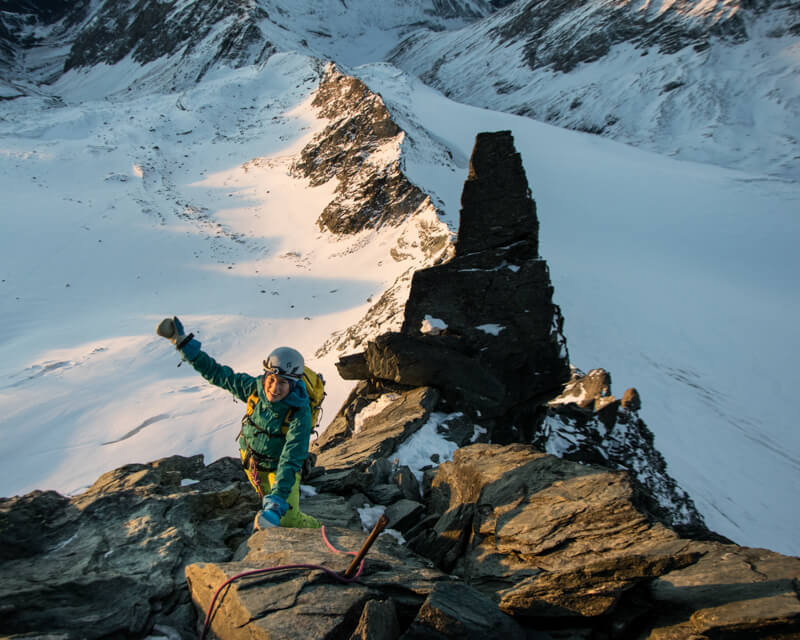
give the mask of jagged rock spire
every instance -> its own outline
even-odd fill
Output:
[[[538,232],[539,228],[535,202],[532,197],[520,155],[515,149],[512,135],[509,130],[492,133],[478,133],[470,162],[469,173],[462,194],[459,231],[456,246],[456,254],[462,256],[473,252],[510,245],[518,241],[525,241],[535,256],[538,252]]]
[[[433,386],[441,392],[443,406],[462,411],[491,428],[493,441],[513,441],[518,424],[534,423],[530,417],[543,397],[558,391],[571,376],[560,308],[552,302],[553,290],[546,262],[538,256],[538,223],[536,211],[519,154],[515,150],[510,131],[478,134],[462,199],[461,224],[454,258],[414,274],[401,332],[384,334],[369,343],[365,353],[343,358],[337,367],[344,378],[382,380],[413,386]]]

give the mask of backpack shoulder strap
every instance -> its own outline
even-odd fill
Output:
[[[253,392],[248,398],[246,402],[246,415],[251,416],[255,410],[255,408],[259,401],[258,389],[256,388]]]

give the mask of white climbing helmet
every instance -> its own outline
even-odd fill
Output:
[[[272,351],[263,363],[266,372],[278,375],[291,380],[298,380],[303,376],[304,370],[304,360],[302,355],[295,349],[288,347],[279,347]]]

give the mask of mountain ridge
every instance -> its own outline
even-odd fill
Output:
[[[9,434],[5,451],[14,452],[21,410],[39,405],[33,391],[46,389],[68,407],[80,448],[112,442],[144,423],[185,428],[170,451],[227,450],[220,434],[232,418],[206,394],[201,395],[161,363],[147,331],[155,314],[178,312],[195,323],[206,342],[242,368],[252,365],[252,352],[267,349],[270,341],[310,334],[331,338],[303,349],[326,359],[357,348],[396,317],[417,264],[419,228],[370,230],[333,248],[312,224],[305,236],[292,236],[295,246],[280,246],[283,229],[306,218],[291,206],[294,199],[316,220],[336,184],[299,189],[282,175],[298,150],[291,145],[314,128],[316,120],[298,96],[309,97],[326,62],[277,51],[255,66],[220,57],[224,32],[211,30],[201,44],[141,67],[128,56],[117,64],[73,69],[52,84],[40,84],[62,65],[67,48],[33,49],[24,68],[33,74],[5,85],[3,175],[14,227],[2,284],[10,294],[4,348],[9,392],[3,396]],[[718,445],[739,438],[787,451],[785,462],[793,465],[791,432],[782,433],[781,384],[764,389],[784,365],[762,344],[763,373],[755,380],[765,407],[744,403],[736,366],[720,371],[717,342],[746,358],[748,347],[732,349],[750,331],[737,329],[741,312],[774,306],[769,297],[788,276],[783,246],[791,244],[793,228],[787,217],[793,181],[661,162],[661,158],[603,144],[598,137],[564,136],[523,119],[459,108],[387,63],[355,68],[405,130],[398,162],[439,211],[419,222],[435,230],[443,220],[456,229],[457,175],[467,164],[472,128],[519,130],[538,200],[547,203],[543,251],[558,257],[556,293],[569,305],[567,332],[572,336],[613,319],[619,328],[583,342],[575,366],[607,366],[627,385],[658,378],[644,394],[649,421],[675,471],[710,514],[725,524],[727,534],[791,545],[792,516],[781,512],[793,482],[778,472],[785,460],[758,458],[759,444],[735,479],[728,478],[712,456],[743,455]],[[343,69],[375,52],[381,52],[415,27],[399,8],[385,11],[389,31],[380,45],[369,42],[369,28],[335,23],[354,14],[323,10],[302,18],[273,2],[275,47],[338,51],[351,44],[330,34],[352,34],[354,50]],[[697,296],[694,284],[715,280],[717,266],[731,276],[712,291],[736,288],[736,307],[724,306],[724,322],[680,303],[694,296],[719,302],[708,290]],[[366,249],[374,250],[343,284],[326,282],[329,269],[311,273],[316,257],[331,254],[329,268]],[[98,370],[117,382],[123,415],[112,422],[91,396],[106,387],[90,377]],[[49,406],[36,428],[46,430],[55,457],[71,436]],[[625,324],[624,314],[642,321],[649,304],[660,343],[641,344],[648,327]],[[59,231],[89,269],[81,272],[65,259],[70,250],[48,238]],[[144,440],[157,451],[158,428],[149,427],[124,441],[131,447]],[[673,260],[649,282],[642,282],[651,255]],[[793,344],[777,313],[771,331],[757,337]],[[164,237],[203,237],[209,247],[166,246]],[[86,485],[57,465],[50,475],[72,490]],[[377,297],[381,301],[364,321],[331,313],[351,304],[363,319]],[[651,242],[679,227],[675,251]],[[643,353],[648,367],[623,369],[616,363]],[[309,35],[309,23],[329,17],[327,35]],[[580,264],[602,246],[615,249],[604,260]],[[768,239],[769,255],[758,253],[765,243],[740,242],[741,234]],[[642,257],[634,270],[619,271],[623,255]],[[46,257],[31,263],[25,248],[30,240]],[[654,88],[680,81],[673,66]],[[152,223],[157,233],[138,245],[141,228]],[[124,220],[135,225],[114,236],[111,223]],[[665,378],[680,384],[676,402],[666,390]],[[716,328],[712,335],[692,333],[699,321]],[[713,448],[694,444],[720,436],[719,423],[726,429]],[[671,191],[689,194],[670,209]],[[198,435],[190,425],[201,413],[204,431]],[[116,260],[97,263],[105,246]],[[760,488],[765,482],[773,492],[766,505]],[[103,304],[98,292],[113,298],[115,309]],[[722,259],[733,252],[741,256],[733,266]],[[672,328],[683,332],[678,343],[668,337]],[[279,258],[266,269],[262,260],[271,254]],[[631,241],[621,247],[613,238],[630,235]],[[790,69],[781,68],[780,81],[791,80]],[[618,181],[608,166],[632,178]],[[140,414],[144,396],[153,415]],[[650,183],[642,194],[633,177]],[[679,96],[682,87],[675,86],[663,96]],[[612,360],[603,341],[617,346]],[[109,444],[96,459],[114,455]],[[54,166],[70,178],[60,184]],[[592,196],[576,201],[574,196],[585,189]],[[71,301],[87,300],[79,313]],[[59,183],[58,197],[44,198]],[[676,355],[656,348],[668,343]],[[731,215],[717,215],[722,202]],[[351,12],[367,6],[350,2]],[[114,282],[97,275],[107,270]],[[148,419],[170,414],[170,421]],[[647,232],[631,234],[646,223]]]
[[[552,0],[545,2],[517,2],[463,29],[438,35],[423,31],[408,37],[387,59],[458,101],[532,117],[559,126],[594,133],[680,158],[752,170],[796,180],[800,152],[795,131],[800,118],[800,94],[788,79],[799,72],[791,61],[799,46],[795,33],[800,29],[800,13],[793,3],[707,2],[656,3],[608,2],[593,3]]]

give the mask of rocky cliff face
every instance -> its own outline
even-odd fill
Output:
[[[325,522],[325,539],[319,530],[275,529],[248,535],[256,502],[237,461],[225,458],[205,467],[200,458],[171,458],[144,465],[130,465],[102,477],[87,493],[71,498],[40,492],[0,501],[2,613],[0,631],[7,638],[195,638],[215,594],[226,581],[233,580],[215,602],[210,627],[217,638],[358,639],[526,638],[683,639],[795,638],[800,630],[800,603],[797,592],[800,559],[721,542],[684,539],[640,510],[628,473],[559,459],[526,445],[473,444],[458,450],[452,460],[428,472],[421,494],[408,469],[376,456],[365,471],[319,472],[308,481],[319,492],[303,499],[303,509]],[[358,550],[365,540],[358,509],[384,510],[395,533],[379,536],[353,584],[339,581],[353,559],[339,552]],[[389,428],[385,421],[373,418],[360,435],[370,438]],[[268,574],[241,576],[258,569],[271,569]]]
[[[465,414],[468,422],[479,426],[493,443],[527,442],[567,459],[630,471],[640,506],[657,519],[674,529],[700,537],[710,535],[692,500],[667,473],[665,460],[655,448],[652,434],[638,415],[642,402],[634,388],[627,391],[621,401],[612,396],[610,374],[599,369],[586,374],[570,369],[561,313],[552,300],[553,293],[546,262],[538,255],[538,220],[525,173],[509,132],[478,134],[462,196],[461,223],[453,257],[446,262],[415,272],[401,332],[384,334],[369,342],[364,352],[342,357],[337,366],[342,377],[363,381],[315,447],[322,468],[334,450],[336,459],[350,467],[366,468],[375,452],[343,455],[342,443],[355,434],[359,411],[389,393],[404,393],[410,387],[430,388],[435,398],[422,405],[429,411]]]
[[[452,250],[451,233],[445,224],[440,221],[431,199],[407,178],[403,170],[402,147],[406,134],[394,121],[381,98],[370,90],[357,78],[344,74],[332,63],[326,67],[312,103],[320,117],[329,121],[328,125],[306,145],[290,169],[294,176],[308,179],[313,186],[336,180],[335,196],[326,206],[317,221],[319,228],[337,235],[354,237],[356,244],[369,241],[369,233],[379,231],[387,237],[393,231],[397,237],[389,255],[393,261],[409,265],[370,308],[360,322],[332,336],[315,354],[320,358],[331,350],[352,351],[362,348],[369,337],[398,326],[415,269],[435,264]]]
[[[300,157],[292,166],[293,175],[308,178],[313,187],[337,179],[336,198],[325,207],[318,221],[319,228],[338,234],[355,234],[366,229],[373,229],[387,224],[396,226],[429,202],[429,198],[402,173],[400,155],[404,134],[392,119],[381,98],[372,92],[357,78],[342,74],[331,64],[327,69],[312,103],[320,115],[331,123],[303,149]],[[383,160],[388,155],[395,156],[395,160],[388,164]]]

